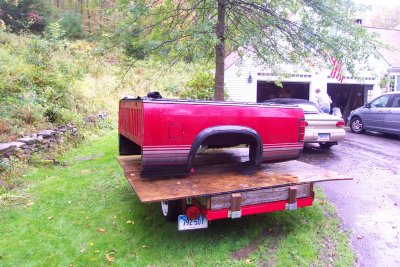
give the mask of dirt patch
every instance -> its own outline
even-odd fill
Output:
[[[320,252],[318,257],[322,264],[322,266],[328,266],[326,267],[334,266],[334,259],[336,256],[336,246],[334,242],[328,239],[325,239],[323,243],[322,248]]]
[[[253,252],[257,250],[260,245],[260,240],[256,240],[258,241],[254,241],[247,246],[239,250],[232,253],[232,258],[236,260],[240,260],[247,259],[249,255]]]
[[[272,237],[272,241],[268,251],[269,256],[268,260],[264,260],[257,262],[256,266],[275,266],[275,255],[278,248],[279,242],[279,237],[281,233],[270,228],[262,233],[259,238],[258,238],[245,247],[232,253],[231,255],[233,259],[238,260],[242,260],[247,259],[250,255],[251,253],[255,252],[259,248],[262,243],[262,242],[267,236]]]

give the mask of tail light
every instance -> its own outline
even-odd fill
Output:
[[[186,213],[186,217],[187,215],[188,219],[192,220],[196,220],[200,215],[201,214],[200,209],[196,206],[192,206],[188,208],[187,207]]]
[[[299,124],[299,142],[304,142],[305,132],[305,128],[308,124],[304,119],[300,119]]]
[[[344,127],[345,125],[344,121],[339,121],[336,123],[336,127]]]

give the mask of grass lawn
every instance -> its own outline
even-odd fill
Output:
[[[337,215],[318,192],[314,206],[294,211],[287,211],[212,222],[208,229],[188,232],[178,232],[176,223],[167,223],[162,217],[159,203],[149,204],[141,204],[125,178],[115,158],[117,154],[117,133],[113,131],[97,139],[87,142],[79,148],[68,152],[59,159],[66,166],[41,166],[30,169],[25,178],[27,188],[12,191],[0,197],[0,266],[198,266],[333,266],[352,266],[354,262],[354,255],[349,246],[348,235],[340,230]]]

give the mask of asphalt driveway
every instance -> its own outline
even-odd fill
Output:
[[[375,133],[368,133],[361,135],[351,133],[347,130],[346,140],[328,150],[322,150],[315,146],[306,147],[300,160],[315,165],[343,173],[355,178],[350,181],[329,182],[319,183],[326,193],[329,199],[336,207],[342,221],[342,227],[351,232],[351,243],[357,254],[357,261],[356,266],[400,266],[400,136],[394,136]]]

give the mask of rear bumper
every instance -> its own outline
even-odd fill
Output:
[[[317,143],[336,142],[343,141],[345,138],[346,134],[344,128],[339,128],[341,129],[333,129],[335,130],[329,129],[314,129],[306,131],[304,141],[306,143]],[[331,134],[329,140],[323,139],[325,140],[319,140],[318,135],[320,133],[327,133]]]
[[[277,211],[282,210],[287,210],[287,204],[289,204],[288,199],[283,201],[279,201],[259,204],[244,206],[241,207],[241,216],[245,216],[249,215],[258,214]],[[230,218],[230,210],[228,207],[227,209],[211,210],[204,210],[204,214],[208,221],[220,219]],[[312,206],[314,197],[310,196],[305,198],[297,198],[297,208],[307,207],[308,206]]]

